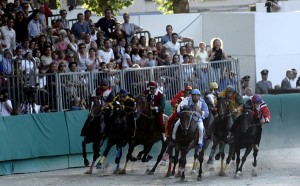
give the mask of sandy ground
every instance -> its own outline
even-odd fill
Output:
[[[202,181],[197,181],[197,175],[191,175],[190,172],[192,165],[192,158],[188,158],[186,181],[180,183],[179,178],[170,179],[165,177],[167,166],[159,166],[155,174],[153,175],[147,175],[146,172],[147,168],[153,166],[154,160],[147,163],[136,162],[129,164],[126,175],[113,175],[112,173],[115,165],[111,164],[104,172],[94,171],[94,174],[90,175],[83,174],[87,169],[86,167],[62,170],[37,173],[21,174],[5,176],[0,176],[0,186],[39,186],[43,185],[48,186],[84,186],[127,185],[206,185],[219,186],[223,185],[234,186],[248,186],[252,185],[257,186],[263,185],[278,186],[285,186],[289,185],[294,186],[300,185],[300,148],[283,148],[285,149],[269,150],[260,150],[258,157],[258,165],[256,171],[259,174],[255,177],[251,176],[252,168],[252,153],[250,154],[244,167],[242,177],[238,179],[234,179],[235,165],[232,164],[229,168],[226,176],[222,177],[218,176],[218,172],[220,167],[220,161],[215,161],[213,166],[208,166],[205,162],[203,169],[204,172]]]

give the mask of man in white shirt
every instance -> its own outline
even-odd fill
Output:
[[[178,41],[178,34],[176,33],[174,33],[173,32],[171,41],[167,42],[165,45],[164,43],[163,52],[167,52],[168,53],[172,56],[176,54],[179,54],[180,45]]]
[[[14,20],[13,18],[8,18],[7,20],[7,24],[6,26],[2,26],[1,29],[2,32],[5,37],[4,44],[5,42],[6,47],[2,49],[4,51],[5,49],[9,49],[11,52],[16,49],[16,34],[14,28],[13,30]]]
[[[114,55],[113,51],[111,47],[112,47],[112,44],[110,39],[105,39],[104,42],[104,48],[101,48],[97,53],[101,60],[107,64],[109,63],[111,59],[114,59]]]
[[[12,112],[12,104],[11,100],[8,99],[8,91],[6,89],[2,89],[2,91],[0,93],[0,116],[10,116]]]

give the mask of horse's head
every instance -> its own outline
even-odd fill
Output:
[[[146,113],[144,114],[148,113],[149,107],[149,103],[148,105],[147,100],[145,96],[141,95],[139,95],[139,96],[135,98],[137,105],[137,111],[141,113]]]
[[[187,135],[187,132],[190,127],[192,120],[192,118],[194,113],[188,106],[184,106],[180,108],[181,112],[180,113],[180,123],[181,131],[185,132],[184,133],[184,135]]]
[[[239,124],[238,124],[240,128],[240,131],[244,133],[246,133],[249,127],[252,123],[253,117],[252,110],[250,109],[244,109],[240,117],[241,117],[239,121]]]
[[[227,111],[227,106],[228,104],[226,99],[224,98],[218,98],[217,108],[218,110],[218,115],[222,118],[226,115]]]
[[[205,101],[210,111],[211,110],[214,108],[214,95],[210,93],[205,93],[204,98]]]
[[[114,105],[114,109],[113,109],[109,120],[110,120],[111,123],[115,126],[117,126],[124,125],[125,119],[125,113],[123,109],[122,108],[122,107],[118,101],[117,101],[112,105]]]

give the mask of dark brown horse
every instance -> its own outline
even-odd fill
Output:
[[[160,153],[158,156],[156,163],[152,169],[150,170],[149,174],[153,174],[159,162],[160,162],[167,147],[167,143],[163,141],[163,139],[159,128],[155,121],[155,119],[150,109],[150,105],[147,101],[145,97],[141,96],[140,97],[136,99],[137,104],[137,108],[139,117],[135,119],[136,125],[134,135],[134,137],[128,142],[129,144],[128,152],[126,158],[126,162],[124,167],[121,173],[126,173],[126,169],[128,165],[128,160],[135,161],[138,159],[134,157],[133,158],[132,153],[137,145],[142,145],[144,146],[144,150],[139,153],[138,157],[141,157],[141,162],[146,162],[150,159],[148,155],[152,147],[156,142],[161,141],[162,145]]]
[[[233,155],[236,154],[236,172],[235,177],[237,178],[241,176],[242,174],[242,169],[247,157],[250,153],[255,143],[255,139],[257,134],[257,125],[261,125],[259,124],[251,124],[253,123],[253,119],[252,110],[244,107],[244,111],[242,113],[234,122],[234,126],[236,126],[233,133],[234,139],[234,143],[230,144],[230,148],[228,157],[226,161],[226,165],[225,169],[226,171],[226,168],[229,164]],[[257,162],[256,158],[258,153],[258,151],[256,148],[253,153],[254,159],[253,166],[254,168],[257,166]],[[240,150],[245,148],[246,149],[243,158],[242,156],[242,161],[240,165]],[[257,175],[255,169],[252,170],[252,176],[256,176]]]
[[[173,176],[175,175],[175,171],[176,165],[178,162],[179,152],[181,155],[179,161],[179,172],[181,179],[181,181],[185,180],[185,173],[186,157],[190,149],[195,148],[196,155],[195,156],[198,160],[200,164],[198,178],[197,180],[200,181],[202,178],[202,166],[204,154],[204,150],[202,150],[199,154],[198,151],[198,137],[199,133],[197,128],[197,124],[192,118],[195,113],[196,112],[189,109],[188,106],[184,106],[180,114],[180,126],[177,131],[176,133],[175,152],[173,170],[172,165],[170,160],[167,176]]]

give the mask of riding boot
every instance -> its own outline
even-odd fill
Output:
[[[180,124],[180,120],[178,120],[174,125],[172,133],[172,140],[175,140],[176,138],[176,133],[178,128]]]

